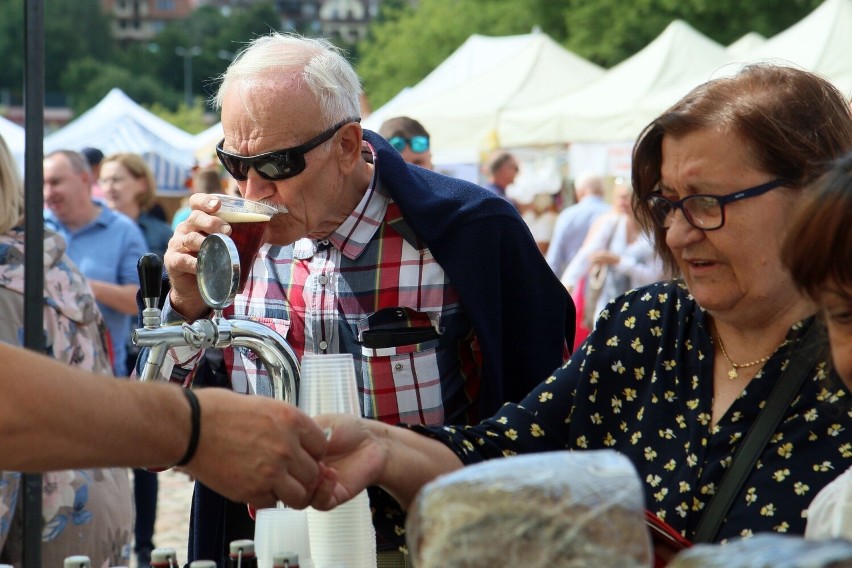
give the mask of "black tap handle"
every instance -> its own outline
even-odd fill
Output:
[[[160,296],[162,276],[163,262],[159,256],[153,253],[147,253],[139,259],[137,266],[140,283],[141,295],[143,299],[154,299],[153,305],[156,306]]]

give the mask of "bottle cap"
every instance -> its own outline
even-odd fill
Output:
[[[273,554],[272,568],[296,568],[299,564],[299,559],[298,554],[291,552],[281,552]]]
[[[243,558],[251,558],[255,556],[255,550],[254,541],[250,539],[243,539],[231,541],[229,547],[230,553],[230,557],[237,558],[241,552]]]
[[[72,556],[69,556],[64,559],[64,568],[91,568],[91,561],[89,557],[85,555],[76,555]]]
[[[164,547],[160,547],[154,549],[151,553],[151,557],[150,562],[153,567],[158,567],[162,566],[165,567],[178,566],[177,554],[175,548]]]
[[[218,568],[215,562],[211,560],[197,560],[189,563],[189,568]]]

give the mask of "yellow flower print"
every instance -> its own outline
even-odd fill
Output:
[[[656,458],[658,454],[657,453],[654,449],[650,447],[646,447],[644,451],[644,456],[647,461],[652,461]]]
[[[627,318],[626,318],[624,322],[625,327],[631,329],[635,328],[636,321],[636,317],[635,316],[631,316]]]
[[[794,492],[798,495],[802,496],[806,494],[810,491],[810,487],[808,485],[801,482],[795,482],[794,485]]]
[[[693,410],[697,409],[700,403],[701,402],[697,399],[691,399],[686,402],[687,407],[691,410]]]
[[[619,338],[616,336],[612,336],[611,338],[607,339],[606,344],[608,346],[613,347],[617,347],[619,343]]]
[[[770,444],[774,445],[780,443],[784,438],[784,436],[782,432],[778,432],[773,435],[770,439]]]
[[[644,346],[643,346],[639,337],[636,337],[631,343],[631,347],[638,353],[642,353],[644,350]]]
[[[517,452],[508,449],[504,449],[502,453],[504,457],[512,457],[517,455]]]
[[[543,391],[539,396],[538,400],[542,403],[549,401],[553,399],[553,393],[549,391]]]
[[[684,518],[685,518],[688,513],[688,507],[687,503],[683,502],[681,502],[675,509],[679,517]]]
[[[640,299],[646,302],[650,300],[651,300],[652,297],[650,293],[646,291]]]
[[[827,432],[829,436],[833,437],[837,437],[844,429],[841,424],[833,424],[829,427]]]
[[[630,388],[626,388],[622,391],[625,398],[628,401],[634,401],[637,394],[637,390]]]
[[[645,371],[644,367],[636,367],[638,368],[634,368],[634,378],[637,380],[641,380],[643,379],[645,375]]]
[[[654,494],[654,498],[659,502],[663,501],[665,497],[668,493],[668,489],[664,487],[659,491],[655,493]]]
[[[662,328],[659,326],[654,326],[654,327],[650,329],[651,334],[656,337],[661,337],[662,333]]]
[[[514,429],[510,429],[506,431],[504,435],[508,438],[514,441],[516,441],[518,437],[517,431]]]
[[[621,414],[622,402],[619,398],[615,397],[614,396],[611,400],[611,406],[614,414]]]
[[[788,459],[792,456],[793,444],[788,442],[780,446],[777,451],[778,455],[787,459]]]
[[[776,532],[781,533],[787,533],[789,530],[789,524],[785,521],[780,524],[781,525],[777,525],[772,529]]]
[[[847,443],[840,446],[839,450],[841,457],[846,458],[852,457],[852,444]]]
[[[685,347],[687,351],[691,351],[693,348],[691,340],[687,339],[684,343],[684,347]]]
[[[690,453],[687,457],[686,462],[688,466],[692,467],[696,467],[698,464],[698,458],[696,454],[692,453]]]
[[[818,419],[818,413],[816,409],[812,408],[808,410],[803,414],[805,420],[809,422],[812,422]]]
[[[545,384],[549,384],[553,383],[556,379],[556,377],[552,375],[545,380]]]
[[[675,439],[676,437],[671,429],[666,429],[664,430],[660,430],[658,431],[658,435],[664,439],[669,440]]]
[[[612,370],[620,374],[624,374],[626,370],[626,368],[625,368],[620,360],[618,360],[613,363],[611,367]]]
[[[658,303],[662,304],[666,303],[668,298],[668,294],[666,293],[660,293],[662,294],[658,294]]]
[[[653,321],[657,320],[661,317],[661,313],[660,310],[654,309],[650,309],[647,314],[649,319],[649,320]]]
[[[674,391],[668,390],[666,391],[665,391],[663,397],[664,395],[665,400],[669,402],[674,402],[676,399],[676,395]]]
[[[774,516],[775,512],[775,506],[772,502],[760,508],[760,512],[761,516],[770,517]]]
[[[630,304],[629,302],[624,302],[620,310],[621,313],[628,311]]]
[[[697,417],[698,420],[701,425],[706,426],[710,424],[711,420],[711,416],[709,413],[701,412]]]
[[[746,495],[745,500],[748,504],[752,504],[756,502],[758,498],[756,491],[756,488],[752,487],[747,490],[747,494]]]
[[[661,476],[653,475],[649,474],[646,478],[646,483],[652,487],[656,488],[657,487],[658,487],[662,480]]]
[[[691,488],[690,484],[682,480],[679,484],[679,492],[682,493],[688,493],[691,489]]]
[[[504,425],[508,423],[508,421],[507,417],[503,416],[501,416],[495,421],[498,423]]]
[[[576,444],[579,448],[585,449],[588,448],[588,444],[587,440],[585,436],[582,436],[577,439]]]
[[[714,483],[709,483],[709,484],[702,486],[700,490],[700,493],[704,495],[714,495],[716,490],[716,487]]]
[[[669,360],[667,361],[663,361],[663,365],[665,369],[670,371],[671,370],[676,366],[676,361],[674,360]]]
[[[613,447],[616,443],[616,441],[612,434],[608,432],[603,441],[603,444],[608,447]]]
[[[463,445],[467,451],[472,451],[475,449],[473,444],[468,440],[463,440]]]
[[[814,464],[813,470],[817,472],[826,472],[830,471],[834,469],[834,467],[830,461],[824,461],[820,464]]]
[[[668,470],[669,471],[674,471],[676,468],[676,464],[675,460],[672,459],[664,465],[664,469]]]
[[[597,425],[601,425],[603,421],[601,416],[600,413],[594,413],[590,418],[592,424]]]
[[[544,436],[545,434],[544,430],[540,427],[541,426],[535,423],[531,425],[531,429],[530,433],[532,437],[538,438]]]
[[[632,434],[630,439],[632,445],[636,445],[641,439],[642,435],[641,431],[637,431]]]
[[[685,417],[680,414],[675,417],[676,422],[681,429],[685,429],[687,426]]]
[[[773,473],[773,477],[776,481],[781,482],[785,480],[790,474],[790,470],[786,468],[778,470]]]

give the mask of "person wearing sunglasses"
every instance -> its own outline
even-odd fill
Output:
[[[414,119],[404,116],[387,119],[380,127],[378,133],[388,141],[401,155],[406,162],[431,170],[433,169],[432,158],[430,147],[430,136],[421,123]]]
[[[276,33],[253,40],[225,72],[215,100],[221,108],[224,137],[217,147],[217,155],[245,198],[270,204],[280,211],[268,222],[267,243],[255,259],[248,282],[226,315],[259,321],[283,335],[300,358],[303,353],[353,353],[363,415],[384,422],[440,425],[446,422],[471,422],[495,412],[505,401],[518,400],[567,356],[567,341],[573,340],[573,302],[544,261],[522,219],[508,203],[480,187],[406,163],[396,148],[376,133],[362,130],[360,122],[360,81],[350,64],[329,41]],[[219,206],[215,196],[192,195],[190,216],[177,227],[164,260],[171,287],[162,317],[169,324],[205,317],[210,309],[201,300],[195,274],[197,252],[207,234],[229,231],[229,226],[213,214]],[[189,558],[224,561],[229,541],[253,536],[253,523],[244,509],[199,486],[194,500]],[[227,349],[224,371],[235,391],[270,395],[271,384],[259,361],[241,349]],[[202,352],[187,347],[171,350],[161,378],[190,379]],[[402,560],[398,542],[382,541],[380,563]],[[422,148],[413,138],[408,144]]]
[[[677,278],[631,290],[608,303],[585,343],[519,404],[509,403],[476,426],[442,427],[396,426],[340,415],[317,417],[316,422],[333,432],[321,463],[330,469],[310,502],[316,509],[331,509],[368,486],[384,488],[386,500],[375,498],[372,504],[380,511],[407,510],[424,483],[468,464],[531,452],[610,449],[629,457],[643,484],[645,506],[688,540],[720,542],[764,532],[803,535],[808,507],[815,494],[852,465],[852,428],[847,427],[849,391],[832,371],[827,341],[816,317],[818,305],[799,288],[782,259],[782,243],[807,198],[809,185],[829,168],[833,160],[852,150],[852,114],[843,93],[820,76],[792,67],[757,64],[698,86],[646,126],[634,147],[632,170],[634,208],[644,229],[653,236],[656,251]],[[779,414],[766,425],[766,442],[755,443],[754,462],[738,453],[769,401]],[[729,504],[716,499],[728,471],[743,471],[731,488]],[[816,231],[834,231],[835,238],[848,239],[848,226],[834,224],[811,227]],[[405,530],[402,514],[385,530]],[[848,266],[848,246],[843,246],[843,257],[838,266]],[[792,389],[779,398],[775,386]],[[826,251],[807,249],[806,254],[825,255]]]

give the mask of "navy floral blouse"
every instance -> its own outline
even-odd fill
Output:
[[[568,362],[518,404],[506,404],[497,415],[473,427],[416,428],[448,444],[466,464],[515,454],[570,449],[614,449],[630,457],[644,484],[646,506],[691,540],[705,506],[715,491],[731,459],[803,335],[815,322],[813,317],[793,325],[783,343],[715,426],[711,426],[713,347],[707,314],[697,305],[682,282],[670,281],[633,290],[611,302],[601,314],[594,332]],[[745,483],[717,537],[719,541],[770,531],[803,534],[807,507],[819,490],[852,465],[849,394],[837,376],[829,377],[829,361],[818,361]],[[382,529],[383,534],[403,534],[403,520],[374,493],[378,517],[396,526]]]

